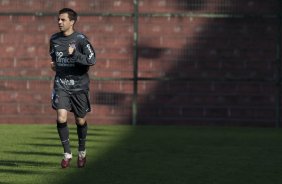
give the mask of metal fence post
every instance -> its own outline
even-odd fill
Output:
[[[281,49],[282,49],[281,45],[281,41],[282,21],[282,2],[279,0],[279,6],[278,21],[279,21],[277,39],[276,55],[277,71],[276,84],[277,88],[276,101],[276,121],[275,125],[278,129],[280,127],[281,115]]]
[[[137,102],[138,94],[138,20],[139,16],[138,7],[138,0],[133,0],[134,6],[134,47],[133,66],[133,92],[132,111],[132,125],[136,125],[137,123],[137,112],[138,106]]]

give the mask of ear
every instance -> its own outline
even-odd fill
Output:
[[[70,21],[72,26],[73,26],[75,22],[76,21],[72,20]]]

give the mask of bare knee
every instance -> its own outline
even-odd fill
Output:
[[[86,119],[84,118],[80,118],[76,117],[75,120],[76,120],[76,124],[82,126],[86,123]]]
[[[67,111],[63,109],[59,109],[58,111],[57,109],[57,122],[62,123],[68,122],[67,121]]]

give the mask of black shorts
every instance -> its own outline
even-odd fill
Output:
[[[83,92],[72,94],[70,94],[62,90],[53,90],[52,97],[52,108],[56,110],[61,109],[65,109],[69,111],[74,113],[77,117],[83,118],[85,117],[87,113],[91,111],[90,100],[89,96],[89,92]]]

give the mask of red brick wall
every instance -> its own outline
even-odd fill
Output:
[[[226,2],[222,0],[205,1],[169,0],[139,0],[139,16],[138,77],[142,78],[138,83],[138,124],[172,124],[266,126],[275,126],[276,95],[275,77],[276,71],[276,51],[278,31],[278,19],[273,16],[262,17],[262,15],[275,15],[279,9],[279,0],[263,1]],[[118,78],[133,79],[133,64],[134,52],[133,48],[134,18],[131,16],[134,10],[133,1],[129,0],[104,1],[98,0],[70,0],[53,1],[15,0],[13,1],[3,1],[0,5],[0,56],[0,123],[55,123],[55,113],[50,106],[50,98],[52,87],[52,78],[54,74],[49,68],[48,44],[50,35],[57,31],[56,17],[55,13],[61,8],[65,6],[73,8],[81,15],[77,23],[76,28],[87,35],[95,48],[97,53],[97,64],[89,70],[91,77],[116,79],[111,81],[103,80],[91,80],[91,99],[93,111],[88,115],[89,122],[97,124],[131,124],[133,80],[123,80]],[[187,13],[191,16],[143,16],[143,13]],[[109,13],[130,13],[125,15],[114,16],[88,15],[92,13]],[[148,78],[181,78],[181,80],[148,80]],[[220,17],[227,14],[234,17]]]

